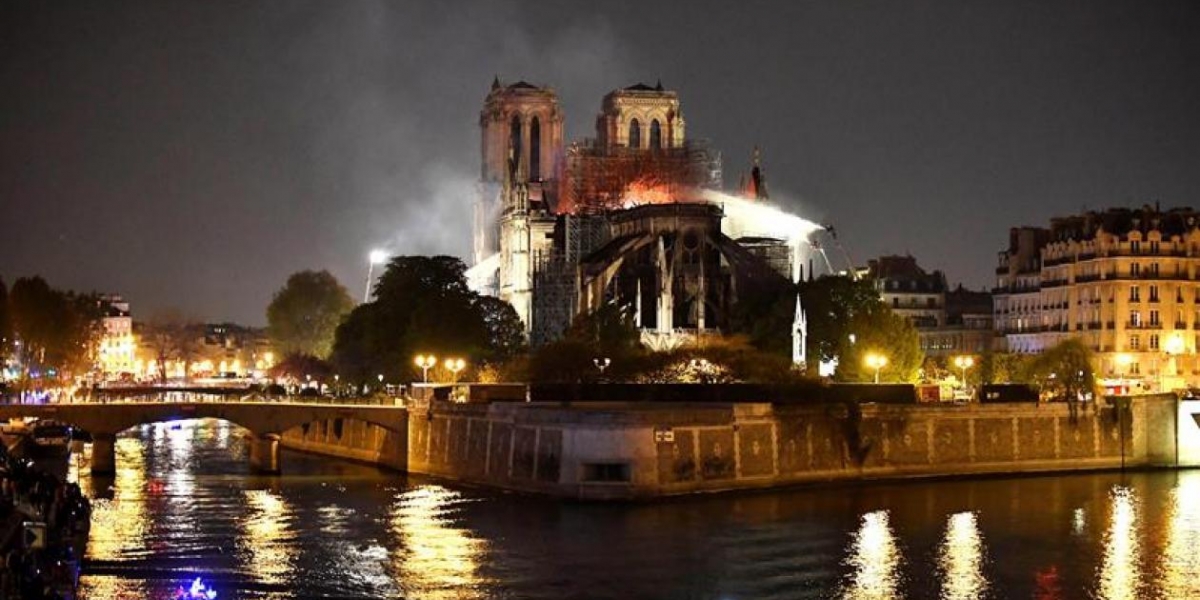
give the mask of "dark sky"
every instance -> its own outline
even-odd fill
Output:
[[[882,253],[907,253],[971,287],[987,286],[1010,227],[1091,208],[1161,202],[1163,206],[1194,205],[1200,179],[1200,8],[1196,2],[674,2],[494,2],[484,3],[315,1],[257,2],[0,2],[0,277],[41,273],[55,286],[124,293],[140,318],[171,306],[200,318],[261,324],[271,295],[296,269],[328,268],[357,296],[362,294],[368,249],[386,245],[396,252],[466,254],[470,246],[470,208],[478,166],[478,112],[493,75],[553,85],[565,109],[569,138],[588,136],[603,93],[635,82],[659,80],[679,92],[691,136],[707,138],[724,152],[726,185],[733,187],[755,144],[761,145],[773,197],[809,218],[834,224],[857,262]]]

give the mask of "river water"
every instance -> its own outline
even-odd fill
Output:
[[[218,599],[381,598],[481,599],[486,598],[742,599],[803,598],[1200,598],[1200,471],[1079,475],[884,484],[710,496],[634,504],[575,504],[465,488],[328,459],[285,452],[281,478],[249,475],[243,430],[222,421],[194,420],[137,427],[118,438],[117,476],[101,479],[87,475],[87,455],[73,457],[70,473],[95,500],[82,589],[88,600],[170,598],[179,586],[199,575],[218,592]]]

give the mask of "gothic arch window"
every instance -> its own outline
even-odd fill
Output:
[[[657,150],[662,148],[661,126],[658,119],[653,119],[650,126],[649,143],[649,148]]]
[[[628,141],[628,146],[631,148],[641,148],[641,132],[639,120],[635,118],[630,121]]]
[[[533,182],[541,179],[540,170],[540,148],[541,144],[540,125],[540,120],[536,116],[532,118],[530,125],[530,163],[529,168],[530,178]]]
[[[520,116],[514,115],[511,120],[510,129],[510,135],[508,163],[509,175],[515,178],[522,152],[522,147],[521,140],[522,136]]]

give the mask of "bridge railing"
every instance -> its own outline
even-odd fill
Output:
[[[241,395],[208,393],[189,391],[160,391],[146,394],[78,394],[74,396],[63,395],[57,399],[37,402],[22,401],[19,397],[4,398],[3,404],[53,405],[58,404],[116,404],[158,402],[167,403],[193,402],[206,403],[268,403],[361,406],[365,405],[384,406],[405,406],[404,397],[382,396],[355,397],[304,396],[298,395],[271,395],[254,392],[247,392]]]

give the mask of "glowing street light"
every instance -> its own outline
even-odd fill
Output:
[[[414,362],[418,367],[422,369],[423,383],[427,383],[428,379],[427,375],[430,368],[436,366],[437,362],[436,356],[432,355],[417,355]]]
[[[886,357],[880,354],[874,353],[868,353],[865,357],[864,362],[869,368],[873,368],[875,372],[874,377],[874,383],[879,384],[879,371],[886,365],[888,361]]]
[[[368,258],[369,265],[364,292],[363,303],[369,302],[371,284],[373,275],[373,270],[375,265],[383,264],[388,258],[386,251],[378,249],[370,251]]]
[[[604,358],[594,358],[593,363],[599,371],[602,377],[607,368],[611,365],[611,359],[606,357]]]
[[[953,361],[954,365],[960,369],[962,374],[962,387],[966,388],[966,370],[974,365],[974,358],[971,356],[956,356]]]
[[[443,366],[452,373],[452,382],[456,384],[458,373],[464,369],[466,365],[465,360],[460,358],[455,359],[453,358],[447,358]]]

